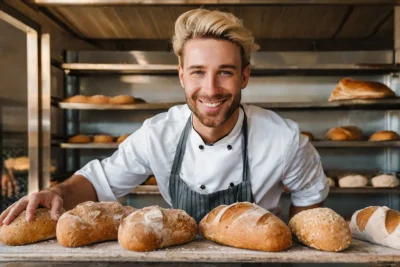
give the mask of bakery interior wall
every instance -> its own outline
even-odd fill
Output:
[[[28,149],[27,145],[28,141],[27,104],[27,73],[26,34],[4,21],[0,20],[0,116],[0,144],[1,158],[0,167],[2,175],[2,179],[6,179],[3,176],[3,163],[6,159],[24,156],[28,155]],[[0,210],[2,210],[27,192],[27,172],[15,174],[15,179],[17,179],[19,189],[17,192],[14,186],[9,187],[3,182],[7,189],[2,186],[0,201]]]

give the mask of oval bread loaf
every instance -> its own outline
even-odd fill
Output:
[[[50,210],[46,208],[40,208],[36,210],[33,221],[29,222],[26,221],[26,211],[24,211],[15,218],[13,222],[8,225],[2,225],[0,228],[0,242],[6,245],[12,246],[29,244],[37,242],[55,238],[56,236],[56,226],[57,222],[51,219]]]
[[[198,230],[197,224],[194,219],[185,212],[185,211],[177,209],[166,209],[156,206],[151,206],[136,211],[134,212],[123,220],[119,228],[118,235],[118,240],[121,246],[127,250],[140,251],[149,251],[174,245],[184,244],[194,239]]]
[[[208,239],[218,243],[234,247],[256,250],[275,252],[289,249],[292,243],[292,238],[289,228],[277,216],[257,205],[247,202],[239,202],[229,205],[222,205],[215,208],[202,219],[200,223],[200,231],[203,236]]]
[[[341,216],[329,208],[313,208],[315,209],[304,210],[297,214],[290,220],[289,225],[293,235],[299,242],[307,246],[321,250],[335,252],[342,251],[350,246],[352,238],[349,226]]]
[[[350,224],[351,231],[354,238],[368,241],[373,243],[398,249],[400,249],[400,212],[396,211],[384,206],[383,207],[371,206],[355,212],[352,217]]]
[[[99,242],[111,240],[117,240],[118,234],[118,228],[122,219],[135,210],[134,208],[127,206],[123,206],[119,203],[115,202],[96,202],[88,201],[78,205],[73,209],[63,214],[58,221],[56,231],[57,239],[60,244],[67,247],[76,247],[83,246]]]

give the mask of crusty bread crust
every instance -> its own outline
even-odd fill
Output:
[[[379,132],[375,132],[369,139],[369,141],[393,141],[400,140],[400,137],[396,132],[392,131],[377,131]]]
[[[361,140],[362,138],[362,130],[355,126],[343,126],[341,127],[336,127],[332,128],[326,133],[325,138],[326,140],[341,141],[350,141]]]
[[[241,248],[273,252],[283,251],[291,247],[292,239],[289,228],[277,216],[257,205],[247,202],[241,202],[228,205],[222,205],[215,208],[200,221],[200,233],[206,238],[215,242],[230,246]]]

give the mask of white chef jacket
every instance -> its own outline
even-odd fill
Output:
[[[255,202],[266,209],[278,214],[279,208],[279,201],[284,185],[292,192],[291,197],[294,206],[307,206],[321,202],[327,197],[329,190],[328,182],[322,167],[319,155],[306,136],[301,135],[298,125],[293,121],[282,118],[272,111],[249,105],[243,105],[247,116],[249,132],[248,137],[248,152],[250,172],[250,179]],[[127,138],[111,156],[101,161],[93,160],[88,163],[80,170],[75,173],[84,176],[93,184],[99,201],[114,201],[128,193],[147,179],[149,175],[154,174],[161,194],[167,203],[171,205],[171,198],[169,194],[169,180],[173,162],[179,139],[191,112],[187,105],[174,106],[167,111],[144,121],[142,127]],[[244,115],[242,108],[235,126],[229,134],[212,145],[205,144],[200,135],[192,128],[188,138],[180,175],[182,180],[187,184],[190,189],[200,193],[208,194],[217,191],[227,189],[231,183],[238,184],[242,182],[243,176],[242,141],[241,131]]]

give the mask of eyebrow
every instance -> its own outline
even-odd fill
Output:
[[[219,66],[220,69],[231,69],[235,70],[238,68],[234,65],[230,64],[224,64]],[[203,65],[192,65],[187,68],[189,69],[203,69],[206,67]]]

